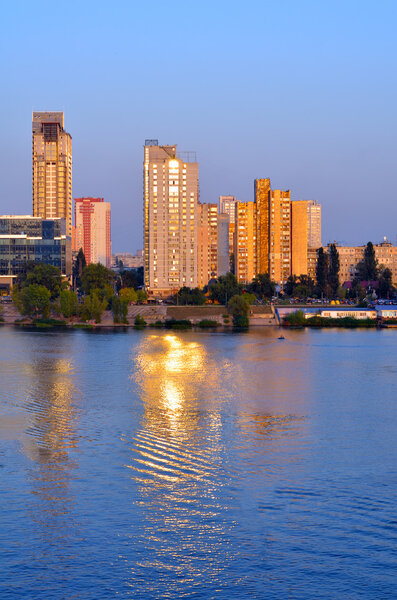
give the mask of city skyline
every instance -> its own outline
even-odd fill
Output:
[[[113,207],[114,250],[128,250],[140,244],[142,225],[141,202],[142,195],[141,154],[145,138],[154,137],[187,150],[196,150],[200,169],[200,201],[216,203],[220,195],[232,195],[242,201],[252,201],[254,179],[269,176],[277,189],[291,189],[292,199],[315,199],[323,205],[324,242],[335,240],[348,244],[363,244],[370,239],[378,241],[385,235],[395,243],[397,211],[393,188],[396,77],[394,68],[395,42],[393,28],[397,7],[391,2],[384,2],[376,13],[369,2],[359,3],[265,3],[253,2],[246,6],[220,2],[211,7],[211,19],[207,18],[210,4],[169,12],[168,7],[154,2],[148,18],[148,8],[120,3],[109,14],[105,7],[87,1],[76,20],[73,4],[66,11],[56,6],[46,11],[46,4],[4,7],[1,42],[2,82],[8,93],[1,98],[3,147],[0,153],[1,164],[0,195],[3,213],[27,214],[31,205],[30,154],[30,119],[32,110],[63,110],[67,129],[73,137],[73,197],[104,197]],[[167,50],[159,61],[158,46],[150,44],[155,35]],[[49,32],[45,39],[36,35],[39,24]],[[174,78],[176,57],[182,77]],[[197,33],[205,26],[206,45]]]

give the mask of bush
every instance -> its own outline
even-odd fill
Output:
[[[188,320],[184,320],[168,319],[167,321],[166,319],[164,326],[168,329],[189,329],[192,327],[192,323]]]
[[[304,311],[299,310],[288,314],[284,319],[284,323],[292,327],[301,327],[305,326],[306,322],[305,316],[303,312]]]
[[[134,327],[137,329],[142,329],[146,326],[146,322],[142,316],[138,314],[135,318]]]
[[[233,317],[233,326],[237,328],[243,328],[245,329],[249,327],[249,319],[247,315],[238,315]]]
[[[215,328],[219,326],[219,324],[217,321],[208,319],[204,319],[197,323],[197,325],[198,327],[203,328]]]
[[[322,317],[317,315],[306,320],[305,325],[311,327],[334,327],[353,328],[362,327],[367,328],[372,327],[376,327],[377,324],[375,319],[357,319],[353,317],[338,318],[334,318]]]
[[[160,320],[158,320],[153,323],[150,323],[149,326],[153,328],[163,328],[164,325],[162,321]]]

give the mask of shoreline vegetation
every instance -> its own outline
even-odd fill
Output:
[[[313,315],[312,317],[306,318],[304,312],[299,310],[285,316],[282,323],[282,326],[288,328],[303,328],[307,327],[318,328],[329,328],[333,327],[340,328],[377,328],[397,325],[397,319],[389,319],[382,323],[377,319],[348,317],[338,318],[326,317],[322,317],[319,315]]]
[[[349,300],[343,300],[337,276],[333,272],[338,265],[336,251],[333,247],[330,267],[325,259],[321,262],[324,272],[319,270],[317,287],[309,276],[291,276],[286,283],[281,298],[275,297],[276,285],[267,274],[259,274],[248,284],[244,285],[238,282],[234,274],[221,275],[202,289],[183,287],[165,299],[151,298],[143,288],[143,270],[135,273],[123,270],[116,274],[100,263],[87,265],[82,249],[78,253],[73,269],[73,290],[56,267],[41,263],[28,262],[24,271],[20,273],[12,289],[12,302],[6,306],[0,306],[0,324],[11,324],[23,328],[46,329],[57,328],[82,329],[131,327],[137,329],[149,328],[186,330],[196,328],[205,330],[245,330],[253,326],[280,326],[298,328],[308,327],[325,328],[335,327],[354,328],[358,327],[365,328],[397,325],[397,319],[383,323],[369,313],[336,318],[304,314],[305,300],[322,304],[327,304],[352,303],[355,295],[357,308],[368,306],[373,295],[370,285],[366,295],[360,283],[360,294],[349,295]],[[281,315],[277,308],[287,303],[299,303],[302,307],[286,315]],[[379,279],[377,287],[385,288],[384,282]],[[387,294],[394,290],[388,286]],[[324,280],[321,287],[321,274]],[[362,275],[369,273],[368,268]]]

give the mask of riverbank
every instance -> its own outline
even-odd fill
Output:
[[[114,323],[112,311],[105,311],[100,323],[85,323],[74,319],[64,319],[55,314],[50,315],[53,319],[62,320],[64,324],[59,326],[81,328],[85,326],[99,328],[128,327],[136,327],[136,319],[143,319],[148,326],[165,326],[166,322],[171,320],[178,321],[190,321],[192,326],[197,326],[204,321],[211,321],[218,326],[229,327],[232,322],[232,316],[227,312],[227,307],[220,305],[188,306],[148,305],[130,305],[126,323]],[[249,326],[274,326],[278,324],[275,317],[273,307],[267,306],[251,306],[249,318]],[[4,325],[29,325],[34,326],[34,320],[21,315],[13,303],[3,305],[2,319]]]

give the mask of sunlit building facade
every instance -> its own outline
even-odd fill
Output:
[[[75,199],[75,233],[74,250],[77,251],[82,247],[86,260],[87,264],[95,263],[100,263],[110,269],[111,263],[111,204],[102,198],[83,197]]]
[[[250,283],[257,272],[256,235],[256,204],[253,202],[237,202],[235,206],[235,224],[234,247],[235,271],[235,275],[239,283]]]
[[[291,273],[292,260],[291,259],[291,195],[289,190],[285,191],[281,190],[270,190],[269,197],[269,273],[272,280],[282,285],[285,284]]]
[[[211,278],[218,276],[218,205],[214,203],[198,203],[197,210],[197,257],[198,279],[198,286],[202,287],[206,286]]]
[[[144,151],[144,268],[145,286],[148,291],[162,295],[176,290],[183,286],[198,287],[197,251],[197,223],[199,184],[199,174],[198,163],[178,158],[176,145],[170,146],[159,146],[157,140],[146,140]]]
[[[258,273],[269,273],[270,267],[269,259],[270,259],[271,214],[270,203],[270,178],[256,179],[254,183],[254,190],[256,209],[256,230],[257,252],[257,265]]]
[[[32,119],[32,182],[33,216],[40,217],[45,219],[64,218],[66,223],[66,234],[72,237],[72,137],[64,130],[64,112],[33,112]]]

